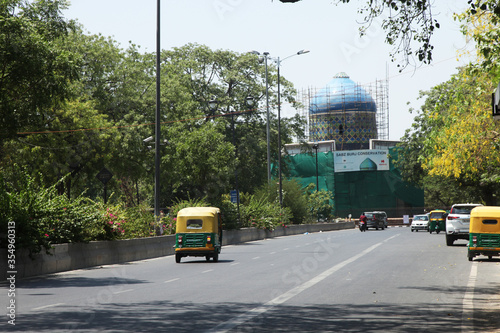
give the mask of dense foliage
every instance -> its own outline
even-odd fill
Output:
[[[486,49],[485,41],[490,41],[488,48],[496,48],[498,41],[495,37],[498,33],[498,17],[488,12],[488,6],[483,5],[456,17],[464,22],[463,32],[477,42],[477,61],[466,66],[446,82],[433,87],[430,91],[421,94],[427,100],[418,112],[413,125],[406,133],[403,139],[404,143],[401,158],[398,164],[405,178],[420,183],[426,190],[426,204],[436,206],[448,206],[457,202],[479,202],[491,205],[500,205],[500,124],[492,118],[491,94],[500,81],[498,54],[491,54]]]
[[[258,227],[271,229],[278,225],[306,221],[303,212],[292,214],[289,207],[302,206],[289,203],[282,209],[274,199],[258,197],[251,194],[267,184],[267,156],[265,100],[266,80],[265,67],[255,54],[243,54],[191,44],[161,52],[161,142],[161,196],[162,216],[156,223],[152,214],[154,161],[153,148],[143,139],[154,135],[156,99],[156,54],[141,51],[139,46],[131,44],[124,50],[111,38],[85,34],[79,24],[64,19],[60,11],[69,4],[63,0],[3,0],[0,5],[0,104],[2,116],[0,122],[0,157],[2,212],[0,238],[8,221],[16,221],[18,245],[35,253],[55,243],[140,237],[172,232],[175,228],[175,212],[184,205],[211,205],[223,208],[225,228],[251,227],[254,218]],[[303,137],[304,119],[296,117],[281,120],[281,142],[286,144],[294,137]],[[282,147],[278,147],[277,118],[271,112],[271,163],[275,162]],[[269,69],[270,105],[276,108],[277,68],[271,63]],[[293,103],[294,89],[290,82],[281,77],[281,99]],[[106,184],[108,204],[104,204],[104,185],[95,177],[104,167],[111,172],[113,178]],[[234,188],[238,174],[238,186],[242,196],[240,211],[229,199],[228,192]],[[209,108],[208,101],[217,99],[217,109]]]

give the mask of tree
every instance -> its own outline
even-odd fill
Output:
[[[230,51],[218,50],[212,51],[208,47],[192,44],[162,52],[162,68],[164,84],[162,99],[166,124],[162,130],[169,142],[165,149],[162,161],[162,169],[167,171],[161,177],[168,180],[162,192],[167,197],[174,194],[183,198],[204,193],[212,198],[216,194],[228,193],[235,185],[235,167],[239,176],[238,183],[241,192],[249,192],[266,182],[266,137],[265,110],[256,106],[249,106],[246,101],[251,96],[257,104],[262,104],[265,93],[265,69],[254,54],[238,54]],[[193,146],[205,140],[195,137],[215,130],[224,135],[218,138],[214,137],[215,142],[211,142],[210,156]],[[211,182],[203,181],[192,174],[179,169],[180,165],[190,166],[184,170],[207,170],[212,175],[205,175]],[[206,165],[206,158],[217,159],[221,166],[219,175]],[[277,82],[276,69],[270,66],[269,73],[271,96]],[[282,79],[280,84],[287,89],[282,91],[284,98],[290,98],[293,92],[290,82]],[[281,127],[286,135],[283,143],[290,135],[295,122],[291,120]],[[186,164],[181,160],[187,156],[188,148],[192,152],[199,151]],[[209,109],[208,102],[215,98],[218,103],[217,109]],[[273,135],[273,145],[272,150],[278,152],[277,143],[277,135]],[[227,143],[231,146],[230,154],[216,155],[228,149]],[[276,117],[271,117],[275,128]],[[186,146],[187,141],[191,143],[191,147]]]
[[[494,0],[486,0],[488,1],[469,2],[471,6],[463,13],[456,15],[456,19],[463,21],[462,30],[466,38],[474,40],[479,66],[488,71],[494,70],[500,62],[500,30],[498,26],[500,22],[500,4]]]
[[[403,151],[398,165],[402,170],[404,178],[415,181],[433,190],[435,200],[448,203],[446,198],[475,198],[488,204],[497,204],[498,186],[500,179],[500,162],[498,125],[494,122],[490,114],[490,107],[492,83],[489,77],[486,73],[471,72],[471,66],[462,69],[448,81],[432,88],[430,92],[424,93],[427,98],[418,117],[416,117],[412,129],[407,131],[403,139]],[[443,197],[444,191],[453,187],[455,195],[448,193]]]
[[[27,131],[40,130],[49,116],[47,111],[65,99],[69,95],[68,83],[77,78],[76,55],[65,51],[60,48],[59,41],[67,36],[72,27],[72,23],[65,21],[61,15],[61,10],[66,8],[66,1],[56,1],[40,0],[31,2],[18,0],[3,0],[0,4],[0,65],[0,114],[0,164],[4,157],[3,148],[5,140],[16,138],[19,131]]]

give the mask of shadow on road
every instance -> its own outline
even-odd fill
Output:
[[[19,316],[15,331],[28,332],[158,332],[205,332],[241,314],[261,306],[261,304],[237,303],[185,303],[181,301],[151,301],[153,302],[124,304],[108,303],[77,307],[58,307],[42,312]],[[304,306],[276,306],[231,330],[231,332],[394,332],[458,332],[462,326],[462,307],[450,304],[441,304],[431,309],[428,304],[397,305],[376,303],[372,304],[312,305]],[[498,328],[494,322],[490,322],[489,318],[493,313],[475,313],[474,327],[477,332],[493,331]],[[477,291],[480,293],[489,293],[498,286]],[[470,326],[472,322],[466,322],[466,326]]]

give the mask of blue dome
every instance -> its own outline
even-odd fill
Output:
[[[376,112],[376,104],[371,96],[360,86],[350,79],[346,73],[341,72],[334,76],[332,80],[311,99],[310,106],[310,114],[326,113],[334,111],[346,111],[344,110],[355,111]]]
[[[334,140],[336,145],[336,150],[345,150],[368,149],[370,139],[376,139],[378,133],[376,116],[377,110],[376,104],[373,99],[365,90],[350,79],[346,73],[339,73],[322,89],[310,100],[309,113],[309,131],[311,140],[318,141],[325,141]]]

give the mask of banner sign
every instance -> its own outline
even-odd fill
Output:
[[[354,150],[352,151],[336,151],[334,155],[334,162],[335,172],[371,171],[378,171],[389,170],[388,150]]]

